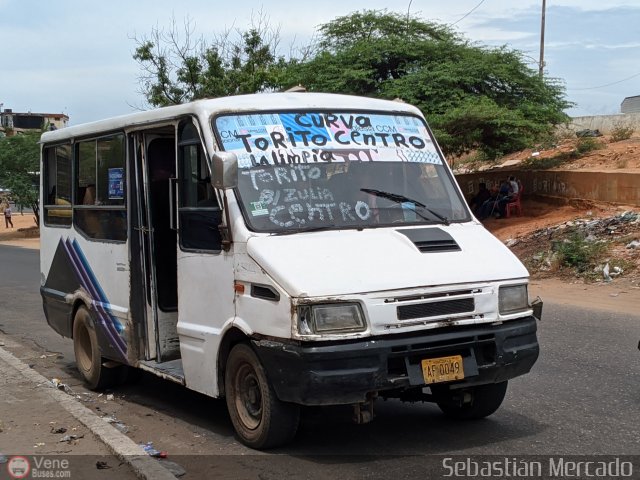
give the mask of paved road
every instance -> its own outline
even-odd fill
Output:
[[[541,356],[532,373],[512,381],[502,408],[489,419],[472,423],[456,423],[444,419],[431,404],[403,404],[396,401],[378,402],[375,422],[361,426],[349,423],[350,411],[344,408],[309,409],[305,411],[299,435],[293,445],[277,452],[279,456],[265,455],[246,457],[225,457],[224,467],[216,457],[183,458],[193,473],[213,468],[230,476],[260,471],[262,478],[295,478],[301,470],[318,473],[318,478],[332,476],[425,478],[420,458],[412,455],[439,454],[481,455],[640,454],[638,423],[640,407],[640,352],[636,349],[640,338],[640,315],[626,315],[546,303],[540,330]],[[137,383],[115,390],[116,400],[99,410],[117,416],[124,424],[132,426],[129,435],[136,441],[153,441],[179,461],[182,454],[203,454],[246,455],[251,452],[236,442],[222,401],[210,399],[149,375],[142,375]],[[71,342],[56,335],[45,323],[38,293],[38,251],[0,246],[0,330],[31,347],[60,353],[54,362],[34,361],[37,369],[47,375],[61,375],[77,389],[82,389],[73,366]],[[355,458],[333,455],[362,455]]]
[[[19,337],[29,344],[39,346],[47,350],[64,354],[69,360],[73,362],[73,349],[71,344],[51,330],[47,325],[44,317],[41,298],[39,292],[40,285],[39,250],[0,245],[0,330]]]

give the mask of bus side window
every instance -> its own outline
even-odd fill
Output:
[[[125,198],[126,185],[124,135],[116,134],[96,139],[81,141],[76,146],[76,159],[77,171],[75,180],[76,192],[74,210],[74,224],[87,238],[95,240],[126,241],[127,237],[127,216]]]
[[[211,184],[209,165],[197,130],[190,120],[182,123],[179,128],[179,140],[178,144],[179,160],[179,228],[180,245],[183,250],[212,251],[219,252],[221,248],[221,238],[219,228],[222,216],[215,192]]]
[[[44,192],[45,196],[44,217],[45,225],[50,226],[70,226],[72,221],[71,198],[71,187],[72,183],[71,170],[71,145],[58,145],[60,146],[46,148],[44,152]]]

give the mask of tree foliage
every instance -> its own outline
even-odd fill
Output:
[[[177,41],[175,24],[167,34],[156,28],[150,38],[140,42],[135,56],[147,74],[143,78],[143,90],[151,105],[166,105],[201,98],[288,88],[301,83],[308,90],[370,96],[391,99],[398,98],[418,106],[424,113],[445,153],[456,156],[478,148],[490,158],[529,146],[552,131],[554,126],[569,119],[562,111],[572,105],[566,101],[562,82],[552,78],[540,78],[537,71],[528,67],[521,52],[506,47],[492,48],[469,42],[448,27],[411,16],[382,11],[367,10],[340,17],[319,27],[317,41],[300,56],[277,57],[278,36],[264,21],[245,32],[235,30],[235,41],[228,32],[206,47],[204,40],[181,42]]]
[[[320,40],[315,57],[290,69],[290,83],[301,83],[310,90],[346,93],[392,99],[398,98],[418,106],[428,119],[444,152],[455,156],[478,148],[490,157],[524,148],[551,131],[554,126],[567,120],[563,110],[572,105],[565,100],[563,85],[555,79],[540,78],[536,71],[527,66],[520,52],[506,48],[489,48],[468,42],[446,27],[420,20],[414,17],[379,11],[363,11],[340,17],[320,27]]]
[[[281,60],[275,56],[279,41],[279,32],[269,27],[268,21],[261,14],[248,30],[230,29],[215,37],[209,45],[203,37],[194,38],[194,23],[186,19],[181,30],[173,19],[170,29],[154,28],[149,36],[134,39],[137,44],[133,57],[139,64],[144,73],[139,78],[142,92],[152,106],[164,106],[178,104],[197,99],[258,92],[272,87],[272,71]]]
[[[39,224],[39,202],[38,179],[40,147],[38,143],[42,132],[38,131],[0,138],[0,184],[4,188],[9,189],[11,197],[17,205],[28,206],[33,209],[37,224]]]

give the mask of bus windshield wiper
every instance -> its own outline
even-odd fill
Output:
[[[418,201],[400,194],[367,188],[361,188],[360,190],[368,194],[384,198],[396,203],[406,203],[404,202],[412,203],[416,206],[421,208],[427,211],[446,225],[451,224],[448,218],[429,208],[424,204]],[[422,218],[429,221],[430,219],[421,214],[416,209],[416,213]]]
[[[288,235],[298,233],[314,232],[319,231],[330,230],[335,228],[335,224],[329,224],[327,225],[311,227],[298,227],[272,233],[272,235],[280,236],[281,235]]]

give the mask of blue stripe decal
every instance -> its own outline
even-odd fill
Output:
[[[121,336],[124,331],[124,327],[121,323],[113,314],[110,307],[110,303],[105,294],[80,247],[77,240],[66,239],[63,243],[63,245],[75,270],[81,285],[92,298],[92,305],[98,317],[97,322],[105,337],[109,340],[113,347],[122,359],[127,363],[127,345],[125,341]]]

